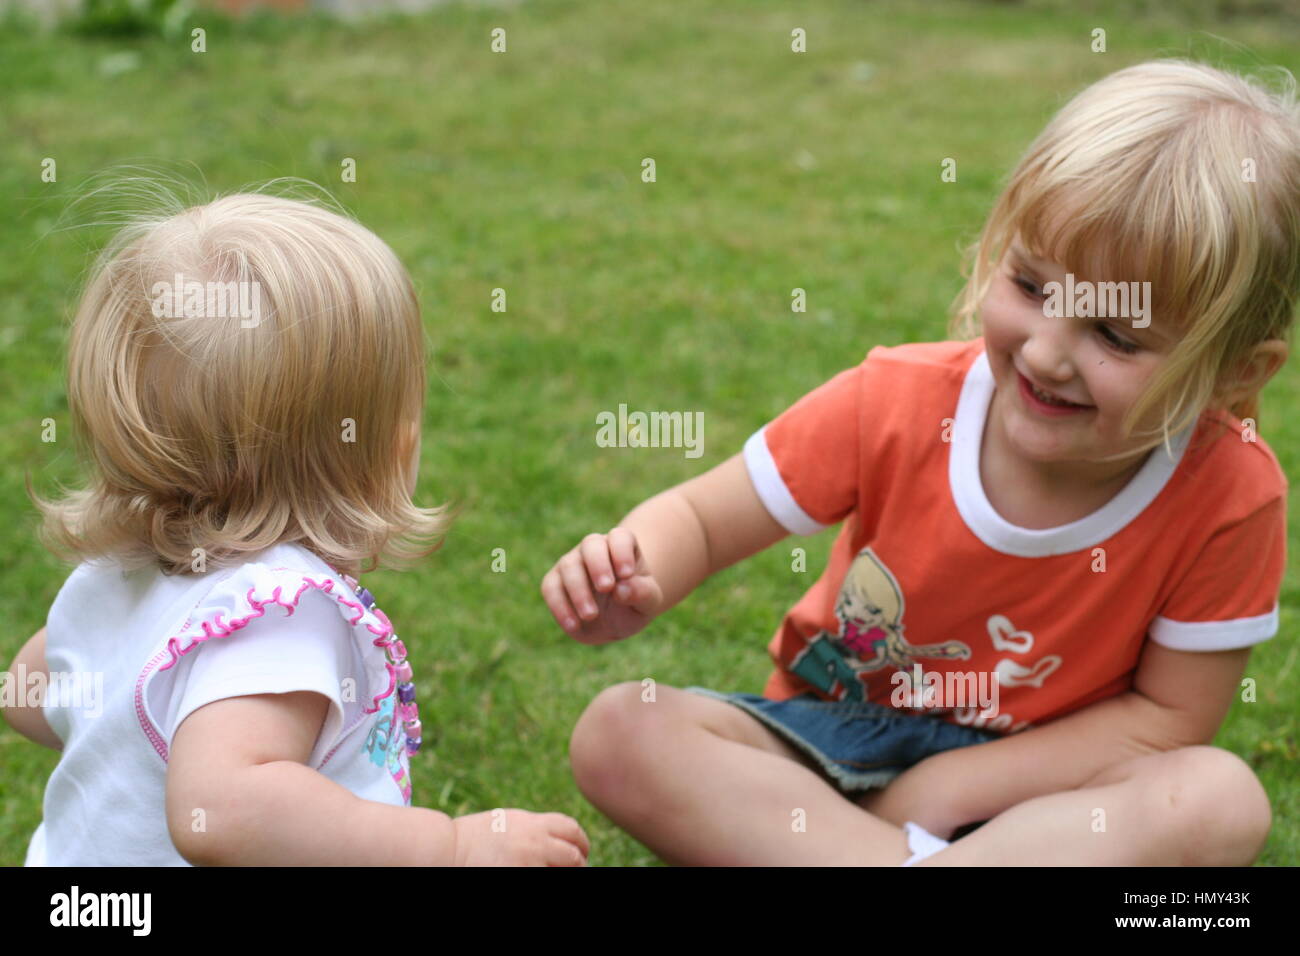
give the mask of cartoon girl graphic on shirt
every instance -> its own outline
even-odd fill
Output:
[[[903,638],[904,599],[895,577],[868,546],[855,557],[843,581],[835,609],[840,633],[832,634],[823,630],[809,640],[808,646],[792,662],[790,671],[837,699],[862,700],[866,696],[864,683],[869,674],[890,667],[910,675],[913,664],[921,658],[970,659],[972,649],[964,642],[953,640],[932,644],[912,645]]]

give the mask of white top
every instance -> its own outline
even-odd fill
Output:
[[[295,544],[271,547],[237,567],[169,577],[150,567],[129,573],[109,562],[82,563],[68,577],[51,607],[47,623],[46,658],[51,677],[43,714],[65,747],[45,791],[42,822],[29,843],[26,866],[185,866],[168,833],[164,800],[168,753],[175,731],[192,711],[216,700],[253,694],[317,691],[331,702],[308,765],[363,798],[394,805],[410,805],[409,766],[400,722],[394,720],[396,677],[384,646],[397,638],[382,609],[367,609],[354,591],[317,556]]]

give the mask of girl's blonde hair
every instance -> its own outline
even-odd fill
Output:
[[[968,339],[977,335],[976,313],[1010,240],[1018,233],[1031,254],[1059,264],[1078,277],[1101,281],[1151,281],[1151,321],[1180,330],[1181,338],[1123,422],[1127,433],[1155,407],[1163,409],[1160,430],[1136,433],[1153,445],[1195,422],[1236,366],[1261,341],[1288,338],[1300,285],[1300,117],[1294,76],[1282,69],[1282,89],[1275,93],[1242,76],[1183,59],[1163,59],[1121,69],[1084,89],[1059,111],[1029,147],[994,206],[978,239],[967,248],[962,271],[968,282],[953,302],[949,334]],[[1238,417],[1259,419],[1257,394],[1230,408]]]
[[[31,495],[44,517],[42,536],[50,549],[73,560],[109,556],[130,569],[155,563],[167,574],[195,569],[196,549],[218,566],[279,543],[297,542],[337,567],[405,563],[436,551],[451,519],[447,509],[414,506],[407,486],[414,431],[420,424],[426,384],[424,336],[417,299],[409,276],[390,248],[361,224],[314,203],[259,193],[240,193],[200,205],[132,219],[100,255],[73,321],[69,346],[68,398],[72,419],[92,472],[87,486],[52,502]],[[200,282],[207,295],[193,299],[172,297],[174,286]]]

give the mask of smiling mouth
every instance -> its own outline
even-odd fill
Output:
[[[1053,408],[1082,410],[1095,407],[1094,406],[1071,402],[1058,397],[1037,387],[1022,374],[1017,371],[1021,389],[1035,401],[1041,404]]]

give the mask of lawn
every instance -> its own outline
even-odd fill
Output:
[[[593,840],[592,864],[648,865],[656,860],[581,798],[566,764],[568,734],[588,701],[604,687],[628,679],[759,692],[770,669],[764,648],[783,613],[813,581],[835,532],[777,547],[719,575],[634,640],[597,649],[576,644],[556,627],[537,592],[542,573],[587,532],[607,530],[641,499],[730,458],[756,428],[876,345],[944,339],[948,304],[960,286],[958,246],[974,237],[1005,173],[1052,112],[1081,86],[1128,64],[1160,55],[1191,55],[1233,68],[1278,63],[1300,74],[1300,38],[1275,21],[1061,11],[1053,4],[811,2],[797,7],[766,0],[673,4],[539,0],[499,9],[451,5],[418,17],[343,28],[318,19],[211,23],[204,53],[192,53],[188,36],[114,39],[0,30],[0,533],[1,667],[40,626],[68,570],[40,548],[23,476],[46,492],[77,477],[62,369],[67,323],[88,259],[107,232],[64,215],[82,182],[116,163],[148,163],[224,191],[286,175],[319,182],[398,251],[419,287],[432,354],[418,499],[429,505],[456,497],[467,506],[442,551],[416,571],[372,573],[366,581],[412,651],[427,746],[414,760],[415,802],[457,815],[505,805],[575,815]],[[1294,865],[1300,858],[1297,629],[1300,581],[1293,562],[1282,595],[1282,632],[1252,655],[1258,701],[1235,703],[1216,741],[1254,766],[1273,799],[1275,825],[1261,865]],[[21,864],[56,756],[0,726],[0,864]],[[619,407],[703,411],[705,451],[597,447],[596,415]],[[1263,394],[1261,432],[1293,480],[1300,471],[1300,374],[1295,357]],[[809,548],[809,573],[790,571],[789,546]],[[1107,53],[1090,51],[1091,30],[1107,28]],[[492,28],[507,29],[507,53],[490,51]],[[1291,509],[1290,553],[1300,553],[1300,518]],[[792,28],[807,30],[807,53],[791,53]],[[943,158],[958,159],[957,182],[940,181]],[[807,312],[791,312],[793,288],[807,290]],[[42,419],[58,423],[58,442],[41,441]],[[507,290],[507,312],[492,311],[492,289]],[[57,161],[57,182],[41,181],[44,158]],[[641,182],[643,158],[655,159],[656,182]],[[341,181],[343,159],[356,160],[356,182]],[[495,548],[505,549],[506,571],[491,571]]]

